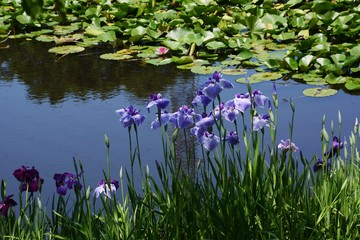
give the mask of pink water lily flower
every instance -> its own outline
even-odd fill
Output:
[[[164,55],[170,50],[168,48],[164,47],[160,47],[156,49],[156,54],[160,55]]]

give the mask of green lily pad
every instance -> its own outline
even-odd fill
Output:
[[[42,42],[52,42],[54,41],[54,37],[52,36],[46,35],[42,35],[37,37],[36,36],[36,40]]]
[[[104,54],[100,55],[100,58],[106,60],[125,60],[133,58],[133,56],[132,55],[117,53],[106,53],[108,54]]]
[[[334,89],[322,88],[308,88],[303,91],[303,93],[305,96],[314,97],[323,97],[335,95],[338,91]]]
[[[178,57],[174,56],[170,59],[174,62],[181,65],[186,64],[193,62],[193,58],[189,56],[184,56]]]
[[[244,69],[236,68],[226,68],[228,69],[224,69],[220,72],[223,74],[228,75],[242,75],[247,73]]]
[[[231,66],[239,65],[241,62],[237,60],[225,60],[221,62],[222,65]]]
[[[345,88],[349,90],[360,90],[360,78],[353,78],[349,80],[348,80],[345,85]]]
[[[197,59],[192,62],[187,64],[179,65],[176,67],[179,69],[189,69],[189,70],[197,66],[208,65],[210,64],[210,62],[206,60],[198,59]]]
[[[85,48],[80,46],[72,45],[67,45],[63,46],[55,47],[49,49],[48,51],[52,53],[59,54],[69,54],[81,52],[85,50]]]
[[[191,67],[191,72],[199,74],[212,74],[216,71],[221,71],[221,67],[207,66],[196,66],[192,68]]]
[[[146,61],[146,63],[147,63],[157,66],[164,65],[172,63],[172,62],[171,58],[167,58],[163,59],[161,58],[157,58],[155,59],[151,59]]]
[[[248,79],[250,83],[258,83],[264,81],[272,80],[276,80],[282,77],[282,74],[277,73],[273,72],[259,72],[261,73],[256,73],[250,76]],[[240,78],[235,81],[241,83],[246,83],[246,78]]]

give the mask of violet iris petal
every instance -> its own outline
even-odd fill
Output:
[[[343,143],[335,136],[334,135],[332,145],[331,149],[330,149],[323,155],[327,157],[328,158],[332,158],[334,155],[335,154],[339,152],[343,147]]]
[[[151,101],[147,104],[146,109],[147,107],[148,112],[150,112],[150,108],[155,105],[156,105],[157,108],[164,109],[170,104],[170,100],[168,99],[162,98],[162,96],[159,92],[158,94],[152,94],[150,95],[150,99]]]
[[[226,135],[226,136],[225,140],[229,142],[232,145],[237,145],[240,141],[237,133],[233,131],[229,132]]]
[[[206,96],[212,100],[215,100],[220,93],[223,89],[223,88],[219,83],[214,80],[213,80],[205,87],[204,87],[202,91]]]
[[[2,215],[6,217],[8,214],[8,210],[12,207],[17,205],[17,203],[12,199],[13,195],[8,195],[10,196],[6,196],[4,200],[1,202],[0,203],[0,215]]]
[[[161,125],[165,125],[169,122],[172,115],[171,113],[167,113],[166,111],[162,112],[161,111],[160,122],[161,120]],[[151,129],[154,129],[155,130],[159,128],[160,127],[160,123],[158,118],[156,118],[151,124]]]
[[[119,182],[115,180],[111,179],[110,178],[109,185],[107,184],[105,180],[103,180],[99,181],[98,185],[94,190],[93,195],[97,198],[102,194],[106,195],[104,196],[110,198],[111,198],[111,194],[116,191],[119,187]],[[110,184],[110,188],[109,186]]]
[[[116,110],[116,114],[120,116],[120,117],[119,121],[122,123],[123,127],[128,127],[132,125],[132,124],[136,124],[138,127],[144,121],[145,117],[145,116],[140,113],[140,110],[138,110],[132,106],[128,106],[130,107],[123,108],[118,110]]]
[[[258,90],[254,90],[253,92],[253,96],[256,106],[264,108],[265,105],[269,102],[269,98],[264,95]]]
[[[174,124],[176,128],[180,128],[183,129],[191,126],[194,122],[194,118],[196,115],[196,114],[192,108],[188,108],[185,104],[184,106],[180,107],[178,111],[172,114],[169,121],[170,122]]]
[[[234,103],[229,101],[229,104],[225,104],[225,106],[222,111],[222,114],[226,120],[230,122],[234,122],[238,114],[240,113],[239,110],[236,109]]]
[[[217,136],[213,133],[205,132],[201,138],[201,142],[204,148],[209,151],[211,152],[212,151],[216,148],[220,141],[219,137]]]
[[[61,195],[66,195],[67,189],[72,189],[73,187],[79,190],[82,189],[82,186],[80,182],[79,181],[79,177],[80,176],[69,173],[66,172],[62,174],[54,174],[54,175],[53,179],[55,180],[57,189],[57,193]]]
[[[263,115],[259,114],[258,116],[254,116],[253,119],[253,131],[257,131],[261,130],[264,126],[268,125],[270,116],[267,114]]]
[[[295,152],[299,149],[298,148],[292,141],[290,144],[290,139],[286,139],[288,140],[280,140],[282,141],[278,144],[278,148],[282,151],[286,151],[290,149],[294,152]]]
[[[30,170],[30,168],[26,166],[22,166],[21,168],[17,169],[13,172],[13,174],[18,181],[21,182],[21,186],[20,190],[23,191],[35,192],[39,190],[44,181],[39,175],[39,173],[33,166]]]
[[[197,94],[192,102],[192,103],[196,108],[197,104],[201,103],[202,105],[207,106],[212,100],[208,97],[205,95],[204,95],[202,91],[197,91]]]
[[[248,94],[236,94],[234,99],[228,102],[233,101],[234,104],[236,109],[240,110],[239,111],[244,113],[251,105],[250,95]]]

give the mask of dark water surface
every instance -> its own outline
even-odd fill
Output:
[[[7,194],[17,194],[18,184],[12,174],[15,169],[23,165],[36,167],[45,181],[43,190],[51,194],[55,191],[54,173],[73,172],[73,156],[83,162],[87,184],[94,187],[103,176],[101,170],[106,168],[106,149],[104,141],[104,133],[109,137],[111,145],[110,153],[113,178],[119,179],[119,167],[129,168],[128,132],[119,123],[115,110],[132,104],[148,117],[139,129],[139,133],[143,165],[148,164],[151,172],[155,174],[155,160],[162,161],[162,154],[160,133],[150,129],[150,123],[155,117],[155,108],[149,115],[145,108],[149,94],[159,92],[172,101],[171,110],[176,111],[179,106],[191,103],[198,85],[205,81],[208,76],[194,74],[187,70],[180,70],[173,66],[156,67],[135,62],[123,62],[100,60],[99,55],[112,50],[100,48],[89,50],[80,54],[61,57],[47,52],[51,45],[35,42],[4,42],[0,49],[0,179],[6,179],[8,185]],[[276,81],[279,99],[293,99],[296,107],[294,141],[309,159],[315,154],[321,154],[320,130],[322,118],[325,114],[329,127],[332,119],[337,126],[338,109],[341,111],[343,123],[342,136],[348,136],[353,127],[356,117],[360,117],[360,96],[346,93],[340,90],[336,95],[325,98],[311,98],[302,96],[302,91],[309,86],[298,83],[292,80],[284,81]],[[278,140],[289,138],[290,107],[288,101],[280,101],[280,118]],[[246,86],[234,82],[237,77],[224,75],[226,79],[234,83],[235,89],[223,93],[222,98],[226,101],[233,97],[235,93],[246,92]],[[272,95],[272,82],[264,82],[251,86],[260,89],[267,97]]]

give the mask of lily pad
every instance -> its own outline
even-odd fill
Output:
[[[303,91],[303,93],[305,96],[314,97],[323,97],[335,95],[338,91],[334,89],[322,88],[308,88]]]
[[[228,69],[224,69],[220,72],[223,74],[228,75],[242,75],[247,73],[244,69],[236,68],[226,68]]]
[[[360,90],[360,78],[354,78],[352,79],[347,81],[345,85],[345,88],[349,90]]]
[[[151,59],[146,61],[146,63],[147,63],[157,66],[164,65],[172,63],[172,62],[171,58],[161,59],[163,58],[158,58],[154,59]]]
[[[48,51],[52,53],[59,54],[69,54],[81,52],[85,50],[85,48],[80,46],[72,45],[67,45],[63,46],[55,47],[49,49]]]
[[[104,54],[100,55],[100,58],[106,60],[125,60],[133,58],[133,56],[132,55],[117,53],[106,53],[108,54]]]
[[[274,80],[278,79],[282,77],[282,74],[277,73],[273,72],[259,72],[261,73],[256,73],[250,76],[248,79],[250,83],[258,83],[263,81]],[[235,81],[241,83],[246,83],[246,78],[240,78]]]
[[[221,67],[207,66],[196,66],[192,68],[191,67],[191,72],[199,74],[211,74],[215,72],[216,71],[221,71]]]
[[[179,69],[189,69],[189,70],[195,67],[201,66],[204,65],[209,65],[210,63],[209,61],[200,59],[197,59],[192,62],[187,64],[179,65],[176,67]]]

